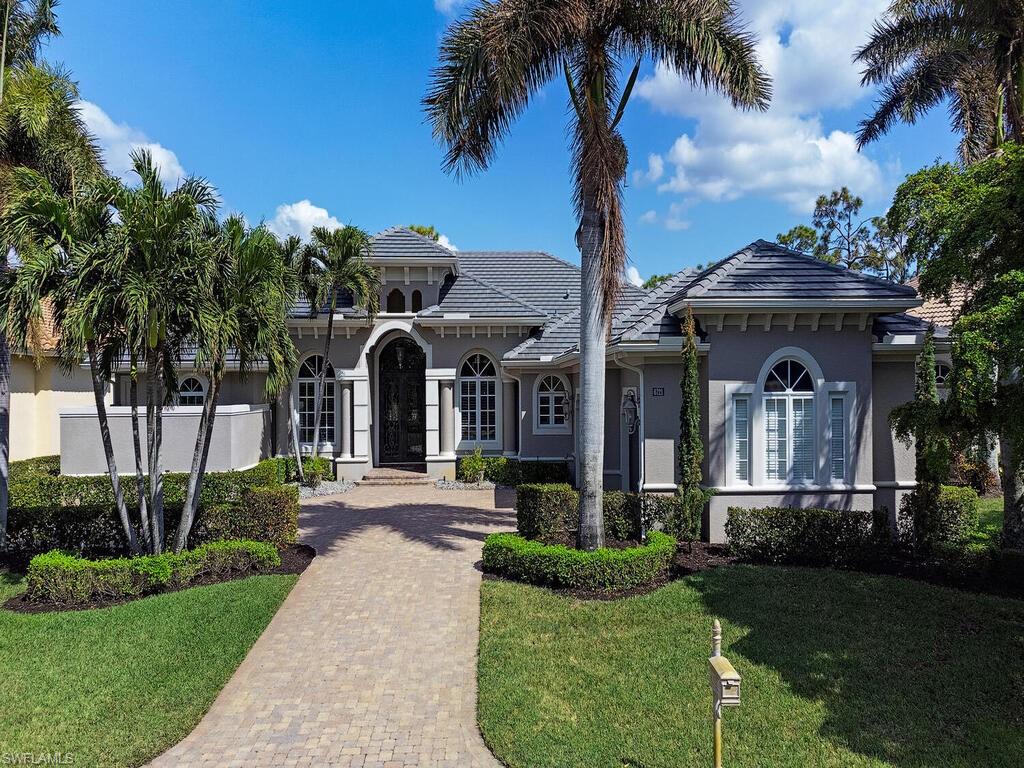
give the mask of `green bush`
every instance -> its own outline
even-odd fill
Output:
[[[972,534],[978,527],[980,515],[978,493],[971,487],[943,486],[940,493],[935,519],[934,536],[934,544],[939,547],[962,549],[969,543]]]
[[[658,532],[652,532],[646,545],[624,549],[602,549],[586,552],[561,545],[547,545],[508,533],[491,534],[485,541],[483,552],[483,567],[486,572],[527,583],[551,587],[596,590],[618,590],[648,585],[667,575],[676,547],[675,539]]]
[[[26,579],[28,599],[35,601],[71,605],[129,598],[169,589],[181,588],[202,580],[222,580],[236,574],[269,570],[280,565],[280,556],[272,545],[260,542],[240,540],[210,543],[179,554],[169,553],[144,557],[89,560],[54,551],[35,556],[30,562]]]
[[[124,534],[117,516],[110,479],[106,475],[83,477],[61,476],[52,456],[11,464],[8,530],[10,550],[27,554],[44,552],[55,549],[86,554],[118,552],[124,550]],[[266,459],[248,470],[206,473],[200,496],[200,511],[222,505],[239,504],[250,487],[279,487],[286,479],[286,465],[282,459]],[[186,473],[164,474],[165,516],[168,537],[172,537],[186,496],[188,477]],[[138,509],[135,475],[123,475],[122,484],[129,510]]]
[[[566,484],[522,484],[516,488],[516,503],[517,529],[520,535],[527,539],[544,542],[550,542],[566,534],[573,534],[578,528],[579,493]]]
[[[193,531],[193,541],[198,542],[238,539],[245,539],[268,542],[280,547],[296,541],[299,507],[299,490],[293,486],[270,486],[246,490],[238,504],[223,504],[201,509]]]
[[[761,509],[729,508],[725,530],[731,550],[742,558],[758,562],[819,565],[840,565],[860,562],[873,556],[886,540],[888,523],[883,514],[871,511],[793,508],[767,508]]]
[[[702,519],[701,511],[693,506],[685,504],[682,498],[674,494],[644,494],[645,527],[651,529],[658,523],[663,531],[680,541],[695,541],[700,538]]]
[[[477,483],[481,470],[486,481],[505,486],[517,486],[521,484],[568,483],[571,478],[567,462],[546,461],[524,461],[514,458],[502,456],[484,456],[478,448],[471,454],[458,458],[456,476],[459,481],[469,483]]]

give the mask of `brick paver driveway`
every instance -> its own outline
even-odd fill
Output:
[[[493,530],[514,528],[511,499],[493,491],[442,491],[430,486],[407,487],[359,487],[346,495],[304,504],[299,537],[320,552],[265,631],[194,732],[154,762],[158,766],[340,765],[367,768],[389,766],[499,766],[481,741],[476,725],[476,656],[479,609],[479,561],[483,538]]]

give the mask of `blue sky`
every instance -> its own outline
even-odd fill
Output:
[[[542,249],[575,262],[564,83],[550,83],[514,128],[490,170],[461,182],[446,176],[420,106],[444,27],[462,10],[460,0],[382,0],[373,3],[260,0],[106,0],[102,3],[67,2],[59,8],[64,36],[50,44],[46,57],[63,63],[79,81],[85,118],[100,140],[109,168],[123,173],[132,146],[150,145],[170,179],[183,173],[207,176],[220,190],[226,211],[240,211],[252,221],[265,220],[279,231],[307,231],[313,223],[351,222],[373,232],[394,224],[433,224],[460,249]],[[630,150],[629,183],[625,194],[630,258],[641,276],[717,259],[759,237],[770,238],[809,218],[814,197],[845,183],[866,199],[866,213],[881,213],[902,176],[938,158],[953,159],[955,142],[940,111],[913,128],[902,128],[862,153],[856,153],[851,136],[872,100],[849,59],[887,0],[739,0],[744,20],[759,34],[762,58],[775,79],[776,97],[768,114],[738,114],[716,96],[690,92],[669,72],[647,61],[622,127]]]

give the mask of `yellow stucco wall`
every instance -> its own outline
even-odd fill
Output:
[[[12,461],[47,455],[57,455],[60,451],[60,432],[59,413],[62,408],[88,407],[93,405],[92,389],[88,371],[79,367],[66,374],[52,358],[44,358],[38,362],[26,357],[16,356],[12,358],[11,434],[10,457]]]

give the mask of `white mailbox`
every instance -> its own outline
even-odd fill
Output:
[[[735,707],[740,705],[740,696],[741,676],[724,656],[715,656],[709,659],[710,682],[715,702],[721,706]]]

